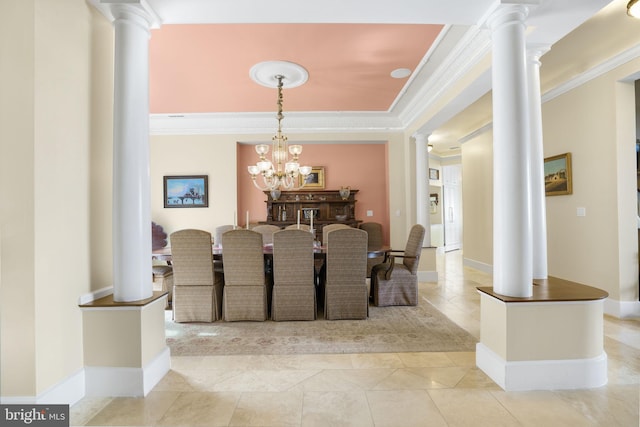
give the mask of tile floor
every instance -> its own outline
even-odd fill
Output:
[[[71,425],[112,426],[401,426],[639,426],[640,320],[621,320],[605,317],[605,349],[608,355],[609,382],[606,386],[591,390],[561,391],[505,392],[475,367],[475,353],[412,353],[258,356],[172,357],[172,369],[146,398],[85,398],[71,408]],[[462,253],[454,252],[438,256],[439,283],[421,283],[427,292],[428,300],[472,335],[479,337],[479,296],[474,288],[491,284],[490,275],[462,266]]]

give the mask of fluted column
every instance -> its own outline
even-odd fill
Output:
[[[525,21],[527,14],[527,7],[519,5],[502,5],[487,18],[487,24],[491,31],[492,43],[492,55],[494,154],[494,203],[494,254],[493,258],[494,278],[494,290],[499,294],[516,297],[527,297],[532,295],[532,248],[530,202],[529,119],[525,45]]]
[[[134,301],[149,298],[152,294],[151,241],[150,187],[149,164],[149,72],[148,56],[151,19],[139,2],[130,2],[110,3],[115,35],[113,175],[113,268],[114,300],[120,302]]]
[[[428,172],[429,168],[428,139],[428,135],[423,133],[414,134],[416,149],[416,211],[417,213],[416,217],[417,223],[425,226],[425,234],[422,247],[431,247],[431,241],[429,209],[429,176]]]
[[[547,264],[547,238],[546,215],[546,201],[544,179],[543,124],[542,123],[540,77],[540,57],[550,49],[548,45],[537,45],[527,47],[527,68],[529,99],[530,123],[531,206],[532,228],[532,278],[537,279],[546,279],[548,275]]]

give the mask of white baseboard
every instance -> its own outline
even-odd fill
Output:
[[[479,342],[476,346],[476,365],[482,370],[495,382],[506,391],[558,390],[579,389],[589,389],[604,386],[607,382],[607,354],[603,351],[602,355],[589,359],[549,360],[542,360],[507,362],[483,344]]]
[[[467,258],[463,258],[463,265],[464,265],[489,274],[493,274],[493,266],[488,264],[477,261]]]
[[[84,368],[64,380],[55,385],[45,392],[35,396],[1,397],[0,403],[5,404],[67,404],[71,406],[83,398],[85,394],[85,375]]]
[[[615,300],[609,297],[604,300],[604,304],[603,308],[605,314],[622,319],[635,318],[640,318],[640,301],[621,301]]]
[[[438,272],[436,271],[419,271],[417,272],[418,282],[437,282],[438,280]]]
[[[153,361],[143,368],[111,367],[85,367],[86,383],[86,396],[92,397],[105,396],[145,397],[170,369],[170,349],[166,346]]]

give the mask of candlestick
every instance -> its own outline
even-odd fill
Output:
[[[301,228],[300,227],[300,212],[301,214],[300,210],[298,210],[297,215],[297,229]]]
[[[311,214],[310,217],[310,228],[313,229],[313,222],[314,214],[314,210],[311,210],[310,213]]]

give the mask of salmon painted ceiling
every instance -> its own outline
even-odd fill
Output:
[[[401,68],[416,70],[443,28],[442,25],[420,24],[306,24],[181,24],[165,25],[152,31],[150,42],[150,109],[152,114],[263,112],[276,111],[276,90],[262,86],[252,80],[249,74],[251,67],[263,61],[291,61],[307,69],[309,76],[305,85],[289,89],[284,85],[284,111],[324,112],[331,111],[388,111],[411,79],[411,75],[400,79],[391,77],[391,71]]]

